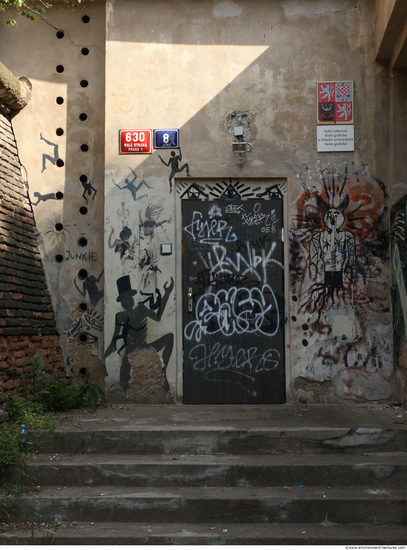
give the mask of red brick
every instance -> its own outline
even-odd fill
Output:
[[[22,366],[26,366],[31,364],[31,362],[29,357],[23,357],[25,358],[16,359],[15,364],[15,366],[19,367]]]

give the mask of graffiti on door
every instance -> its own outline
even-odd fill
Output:
[[[184,396],[187,402],[280,402],[284,401],[283,328],[282,316],[283,300],[283,268],[281,235],[282,225],[281,201],[238,200],[219,201],[183,201],[184,232],[183,237],[184,313]]]

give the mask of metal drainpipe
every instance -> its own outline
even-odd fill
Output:
[[[16,78],[0,61],[0,103],[3,103],[11,109],[20,110],[25,107],[30,99],[32,86],[30,81],[26,77]]]

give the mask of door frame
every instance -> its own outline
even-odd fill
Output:
[[[183,404],[183,324],[182,313],[183,296],[182,285],[182,215],[181,202],[188,188],[195,183],[203,189],[209,200],[218,198],[210,195],[210,190],[217,182],[228,183],[237,183],[244,184],[243,188],[258,189],[265,190],[271,186],[278,186],[283,196],[283,247],[284,269],[284,319],[285,329],[284,333],[285,345],[284,353],[285,359],[285,385],[286,403],[290,401],[291,389],[291,364],[289,322],[290,305],[289,300],[289,279],[288,275],[289,257],[287,178],[263,177],[244,178],[225,176],[216,178],[210,177],[190,178],[175,178],[174,186],[175,202],[175,224],[174,241],[175,254],[176,334],[175,350],[176,354],[176,401]],[[248,198],[256,198],[256,196]]]

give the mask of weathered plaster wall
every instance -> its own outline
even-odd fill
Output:
[[[0,45],[13,74],[27,76],[33,84],[33,99],[15,128],[23,162],[29,175],[31,196],[42,240],[42,251],[55,303],[59,330],[64,334],[66,363],[74,372],[96,360],[93,370],[103,377],[103,325],[105,333],[106,388],[111,399],[162,402],[182,397],[182,289],[178,263],[181,256],[181,196],[193,185],[215,178],[220,182],[250,181],[264,191],[270,178],[283,183],[286,268],[286,372],[288,400],[327,401],[386,398],[392,394],[388,281],[390,276],[388,250],[388,122],[387,83],[374,60],[375,20],[373,1],[327,0],[301,2],[294,0],[174,0],[121,0],[87,4],[77,9],[59,8],[47,17],[53,26],[21,22],[17,29],[3,29]],[[355,84],[355,125],[356,147],[354,153],[317,153],[316,148],[316,88],[318,80],[353,80]],[[118,129],[122,129],[180,128],[180,147],[178,171],[171,175],[170,150],[146,156],[118,156]],[[251,150],[238,165],[230,133],[231,113],[247,113]],[[335,228],[335,283],[327,283],[323,246],[330,246],[324,209],[336,213],[343,223]],[[173,254],[161,255],[161,244],[173,244]],[[56,38],[56,29],[65,29],[64,38]],[[85,154],[79,149],[83,143],[90,148]],[[86,313],[79,309],[80,303],[88,305]],[[80,113],[87,113],[87,121],[79,120]],[[82,21],[83,14],[91,17],[87,24]],[[86,206],[87,214],[78,214]]]
[[[174,233],[173,220],[180,197],[169,188],[169,172],[155,151],[151,156],[118,157],[117,134],[119,128],[181,128],[182,163],[187,162],[190,170],[178,175],[184,190],[198,178],[238,179],[245,177],[278,177],[287,179],[286,226],[290,233],[290,286],[286,297],[289,399],[322,400],[388,398],[392,392],[391,336],[389,302],[386,286],[389,277],[387,168],[384,154],[387,146],[385,85],[381,71],[374,63],[374,11],[372,2],[333,2],[261,1],[167,2],[156,0],[147,3],[115,1],[107,4],[106,113],[106,300],[106,331],[108,379],[122,399],[136,361],[137,349],[171,333],[180,342],[180,325],[175,325],[174,313],[179,320],[181,284],[178,277],[175,296],[172,289],[160,322],[149,320],[147,332],[127,345],[120,327],[130,321],[134,303],[120,304],[118,281],[129,274],[128,290],[144,291],[146,264],[138,259],[153,238],[144,234],[142,224],[150,204],[156,208],[153,251],[157,251],[160,242],[170,242],[180,249],[179,229]],[[316,153],[316,84],[317,80],[355,80],[355,121],[356,149],[354,153],[320,154]],[[337,228],[338,243],[345,242],[337,268],[343,281],[343,288],[325,286],[325,265],[320,252],[326,228],[318,195],[330,209],[342,207],[343,224]],[[254,149],[239,166],[232,152],[227,117],[234,111],[248,112],[251,119],[250,140]],[[149,291],[154,295],[155,284],[162,294],[175,275],[174,258],[152,255],[155,278]],[[172,394],[181,394],[182,347],[172,348],[166,373]],[[116,236],[125,226],[129,236],[124,254],[107,242],[111,233]],[[126,204],[127,216],[119,209],[125,194],[132,196],[128,184],[138,174],[131,185],[144,183]],[[314,273],[310,275],[310,257],[314,254]],[[311,246],[313,236],[320,244]],[[160,220],[170,220],[158,228]],[[120,389],[120,369],[124,375]],[[168,162],[169,153],[160,155]]]
[[[104,3],[87,3],[86,7],[69,8],[57,3],[55,9],[46,12],[46,21],[39,20],[34,23],[19,17],[17,27],[11,28],[5,26],[1,17],[0,47],[3,59],[15,76],[28,76],[33,86],[31,103],[13,120],[20,155],[29,183],[29,193],[39,233],[39,243],[56,314],[57,329],[60,334],[67,373],[76,376],[81,368],[89,368],[100,380],[104,379],[103,346],[103,253],[104,93]]]

